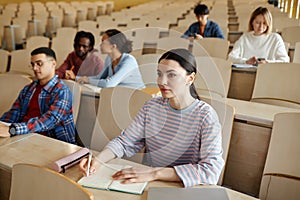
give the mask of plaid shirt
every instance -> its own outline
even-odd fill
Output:
[[[32,96],[38,83],[37,81],[34,82],[24,87],[21,91],[17,99],[14,103],[9,111],[3,114],[0,120],[5,122],[12,123],[16,126],[16,135],[21,135],[21,134],[45,132],[47,136],[67,142],[75,144],[75,136],[76,132],[73,118],[72,109],[72,94],[68,87],[60,80],[55,76],[43,87],[38,100],[41,113],[40,117],[35,117],[30,119],[26,122],[22,122],[25,115]]]

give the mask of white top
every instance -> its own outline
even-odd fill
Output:
[[[280,35],[276,33],[264,34],[258,36],[254,35],[254,31],[250,32],[245,32],[235,43],[233,48],[229,55],[229,60],[233,63],[244,63],[250,58],[254,56],[261,58],[265,58],[269,63],[276,62],[289,62],[290,60],[288,55],[283,41]]]

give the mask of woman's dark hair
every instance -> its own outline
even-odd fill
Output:
[[[116,29],[108,29],[110,30],[106,30],[105,33],[109,38],[108,39],[111,44],[115,44],[121,53],[130,53],[132,50],[132,41],[128,40],[124,34],[118,30]]]
[[[75,46],[79,44],[81,38],[88,38],[90,41],[90,50],[93,50],[95,43],[95,39],[93,34],[89,32],[82,31],[78,31],[80,32],[77,32],[75,37],[74,40],[74,49],[75,47]]]
[[[199,15],[207,15],[209,14],[209,10],[208,7],[204,4],[198,4],[194,9],[194,14],[198,16]]]
[[[164,59],[171,60],[173,60],[179,63],[181,67],[185,69],[187,73],[187,75],[189,75],[193,73],[197,74],[197,67],[195,57],[186,49],[179,48],[177,49],[173,49],[166,52],[159,58],[158,62],[159,62]],[[193,82],[190,87],[190,92],[193,97],[200,100],[200,99]]]

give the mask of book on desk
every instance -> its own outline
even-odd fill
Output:
[[[244,64],[240,64],[234,63],[236,64],[232,64],[232,67],[237,68],[257,68],[257,66],[256,65]]]
[[[113,180],[112,177],[113,174],[122,169],[131,167],[132,166],[127,166],[112,164],[104,164],[106,165],[101,165],[96,171],[95,173],[89,176],[88,176],[83,177],[77,182],[84,187],[92,188],[96,189],[107,190],[117,191],[134,194],[142,194],[147,184],[147,182],[140,183],[122,184],[121,181],[123,180]]]

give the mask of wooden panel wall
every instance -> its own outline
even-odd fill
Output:
[[[152,1],[150,0],[117,0],[111,0],[114,2],[115,6],[115,11],[117,11],[123,8],[125,8],[129,6],[133,6],[141,4],[147,2]],[[31,1],[21,0],[0,0],[0,4],[4,5],[8,3],[15,3],[28,2],[32,2],[37,0],[35,0]],[[40,2],[47,2],[47,0],[38,0]],[[87,0],[91,2],[95,1],[99,1],[97,0]],[[55,2],[58,1],[62,1],[60,0],[50,0]],[[71,2],[71,0],[65,0],[63,1],[70,2]],[[104,2],[107,0],[103,0]]]

